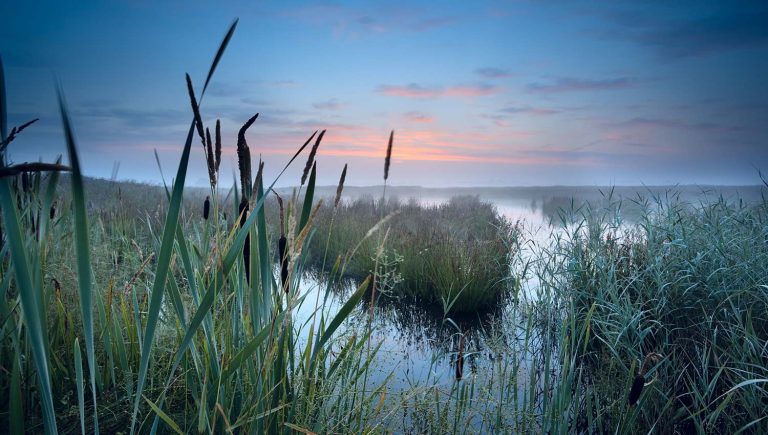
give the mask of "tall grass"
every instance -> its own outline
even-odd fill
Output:
[[[130,428],[131,432],[155,432],[159,430],[219,432],[242,430],[271,433],[294,430],[321,432],[359,430],[367,425],[368,403],[377,391],[345,391],[356,386],[339,387],[338,379],[353,377],[369,361],[358,357],[341,360],[330,350],[337,344],[335,333],[360,302],[367,281],[333,314],[319,306],[317,328],[309,331],[304,351],[296,348],[304,324],[295,324],[292,313],[305,300],[299,285],[302,263],[293,261],[288,273],[294,290],[286,296],[277,285],[272,270],[273,247],[267,245],[263,192],[271,190],[258,175],[252,187],[250,172],[246,173],[251,212],[241,224],[229,225],[218,217],[215,199],[213,219],[202,220],[190,228],[181,215],[185,179],[196,122],[191,123],[172,190],[168,194],[161,231],[150,224],[149,250],[158,254],[145,254],[126,232],[117,242],[123,245],[118,257],[99,258],[97,249],[121,229],[110,226],[125,219],[120,213],[88,216],[75,142],[63,100],[60,106],[72,168],[71,191],[59,217],[47,223],[51,232],[38,242],[23,216],[39,216],[44,194],[38,173],[20,211],[9,178],[0,179],[4,231],[9,242],[4,251],[14,259],[3,267],[2,342],[0,361],[13,370],[12,383],[1,382],[4,391],[22,392],[7,403],[6,428],[17,430],[26,423],[26,430],[94,432]],[[49,276],[68,284],[74,282],[60,266],[68,255],[60,241],[73,237],[80,292],[44,284]],[[312,213],[297,226],[297,236],[288,242],[292,258],[301,258],[302,242],[314,233]],[[112,260],[123,265],[139,265],[123,288],[102,266]],[[255,258],[249,263],[257,279],[247,280],[241,257],[247,239]],[[85,343],[91,394],[86,399],[80,343]],[[203,93],[235,28],[233,23],[213,61]],[[314,168],[302,206],[313,208]],[[91,253],[95,253],[96,268],[104,280],[91,281]],[[75,316],[67,307],[75,299],[82,309]],[[198,101],[192,91],[194,118],[200,120]],[[73,390],[78,391],[76,402],[61,401]],[[304,150],[302,146],[285,167]],[[82,337],[74,327],[82,324]],[[92,412],[92,423],[83,417]],[[365,341],[365,331],[356,340]]]

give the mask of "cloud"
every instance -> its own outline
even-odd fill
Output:
[[[344,104],[340,102],[335,98],[330,99],[322,102],[313,103],[313,108],[320,110],[338,110],[342,108]]]
[[[636,117],[625,121],[617,123],[609,124],[609,126],[656,129],[660,128],[686,130],[692,130],[706,132],[720,131],[733,132],[744,130],[741,127],[729,126],[721,124],[708,122],[695,122],[693,123],[681,120],[661,118],[654,118]]]
[[[363,7],[357,6],[336,5],[316,5],[298,8],[285,14],[289,17],[311,25],[329,28],[336,37],[371,35],[395,32],[406,32],[415,33],[424,32],[449,26],[460,21],[458,17],[432,13],[436,9],[425,9],[409,7],[400,7],[389,4],[379,6]]]
[[[549,83],[531,83],[526,86],[526,91],[530,93],[556,93],[580,91],[614,90],[634,87],[638,84],[639,80],[631,77],[622,77],[603,79],[585,79],[570,77],[560,77]]]
[[[488,79],[497,79],[513,77],[514,75],[509,70],[492,67],[486,67],[474,70],[476,74]]]
[[[622,39],[630,41],[654,51],[663,59],[670,60],[701,56],[740,49],[768,45],[768,2],[737,2],[728,7],[716,7],[699,14],[691,13],[691,8],[687,8],[685,18],[671,19],[667,17],[671,14],[656,14],[636,12],[617,12],[605,14],[604,18],[610,23],[615,24],[617,28],[599,32],[599,36],[604,39]]]
[[[446,97],[465,97],[467,98],[494,95],[503,92],[504,88],[484,83],[473,85],[459,85],[448,87],[427,87],[414,83],[402,86],[394,85],[380,85],[375,92],[389,96],[411,98],[421,98],[425,99],[429,98]]]
[[[419,123],[430,123],[434,121],[434,117],[420,112],[408,112],[404,114],[406,119],[410,122]]]
[[[501,112],[509,114],[527,114],[544,116],[557,114],[561,112],[561,110],[544,108],[533,107],[529,106],[510,106],[512,107],[507,107],[500,110]]]

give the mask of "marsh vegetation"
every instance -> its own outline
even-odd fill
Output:
[[[252,167],[246,134],[257,118],[247,120],[238,137],[239,176],[236,185],[224,187],[218,175],[219,126],[206,130],[200,115],[204,91],[234,29],[232,25],[198,94],[188,79],[192,119],[172,185],[156,187],[84,179],[65,102],[59,95],[69,165],[21,166],[10,161],[20,128],[7,133],[5,106],[1,107],[3,154],[0,199],[3,213],[0,287],[0,430],[16,433],[138,432],[271,433],[403,432],[408,433],[639,433],[708,433],[765,432],[768,428],[768,201],[751,189],[748,202],[713,196],[698,202],[687,201],[670,190],[620,199],[608,190],[598,194],[599,201],[565,201],[552,212],[558,222],[535,234],[485,199],[459,195],[440,203],[399,200],[382,188],[381,196],[342,199],[343,185],[322,200],[315,184],[318,169],[314,161],[323,133],[312,135],[287,164],[309,153],[298,188],[276,194],[259,164]],[[210,189],[185,191],[186,167],[199,140],[209,169]],[[631,207],[631,221],[621,212]]]

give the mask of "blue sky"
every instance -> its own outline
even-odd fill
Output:
[[[153,150],[157,149],[167,173],[174,172],[191,115],[184,80],[186,71],[200,87],[216,49],[233,18],[240,18],[238,27],[202,107],[207,126],[221,118],[225,145],[221,179],[231,178],[237,129],[256,112],[261,115],[247,135],[253,158],[264,157],[268,176],[275,175],[293,152],[316,128],[329,130],[319,151],[319,183],[334,184],[344,163],[349,163],[349,184],[380,184],[388,131],[396,129],[390,182],[425,186],[595,184],[758,184],[757,169],[768,169],[768,2],[337,2],[91,2],[9,2],[0,3],[0,52],[5,68],[11,126],[36,117],[42,118],[9,147],[13,161],[48,160],[65,151],[55,101],[55,76],[64,86],[87,175],[109,177],[114,161],[120,161],[120,178],[159,181]],[[206,178],[201,147],[195,143],[190,182],[204,186]],[[294,184],[302,167],[299,163],[280,184]]]

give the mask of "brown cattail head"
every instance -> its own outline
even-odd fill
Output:
[[[628,404],[631,406],[635,405],[638,401],[643,390],[646,385],[651,383],[646,384],[646,380],[645,376],[652,362],[659,362],[663,358],[660,354],[654,353],[650,353],[644,358],[639,371],[634,380],[628,396]]]
[[[203,207],[203,216],[205,220],[209,220],[210,204],[210,200],[209,196],[206,196]]]
[[[346,163],[341,174],[339,182],[337,188],[334,204],[334,208],[336,208],[337,207],[340,200],[343,189],[346,176],[347,169],[347,165]]]
[[[250,233],[246,237],[245,242],[243,248],[243,258],[247,281],[250,285]],[[239,205],[240,220],[239,223],[241,229],[244,226],[247,219],[247,217],[249,206],[248,200],[244,197],[243,197]]]
[[[215,187],[216,183],[216,171],[215,166],[213,144],[210,132],[206,126],[205,130],[206,136],[206,145],[205,149],[206,153],[206,164],[207,166],[210,184]]]
[[[388,178],[391,159],[391,157],[393,141],[394,130],[392,130],[389,138],[386,156],[385,160],[384,175],[385,182]]]
[[[192,83],[189,74],[186,74],[186,79],[188,91],[193,112],[195,125],[198,134],[201,140],[203,147],[205,147],[205,139],[202,120],[200,115],[199,108],[195,95]]]
[[[284,216],[285,218],[284,209],[284,205],[283,200],[279,194],[273,189],[272,190],[273,194],[276,196],[278,203],[279,208],[280,228],[280,232],[281,236],[285,236],[285,227]]]
[[[628,404],[633,407],[638,401],[645,385],[645,377],[639,374],[635,376],[631,389],[629,393],[628,400]]]
[[[288,273],[289,255],[288,257],[286,246],[287,248],[287,240],[284,234],[279,238],[278,245],[278,252],[280,260],[281,270],[281,283],[283,290],[287,293],[289,292]]]
[[[312,168],[317,150],[324,135],[327,130],[322,130],[320,134],[317,138],[309,154],[301,179],[301,185],[304,185],[310,170]]]
[[[52,220],[55,218],[56,214],[56,207],[55,203],[51,205],[50,212],[50,219]]]
[[[218,174],[221,161],[221,135],[220,120],[217,119],[215,129],[215,170],[216,174]]]
[[[239,131],[238,136],[237,148],[238,164],[240,175],[241,187],[244,198],[250,198],[251,190],[251,160],[250,151],[245,138],[245,134],[247,130],[256,120],[259,114],[257,113],[244,124]]]

